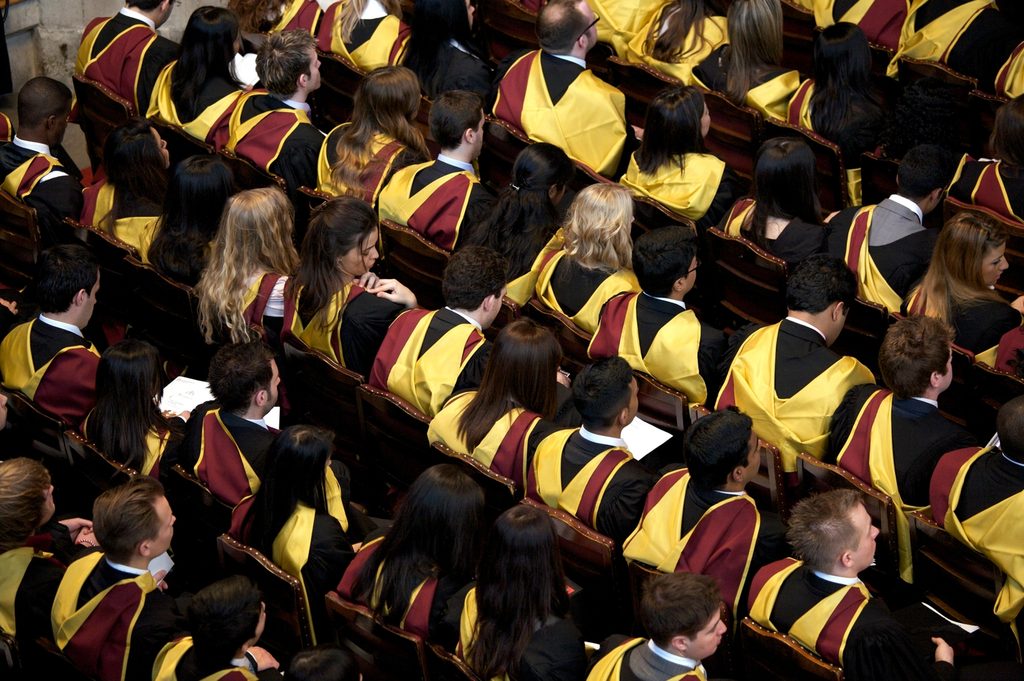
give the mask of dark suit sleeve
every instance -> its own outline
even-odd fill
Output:
[[[747,338],[762,326],[755,323],[751,323],[742,327],[730,336],[728,340],[726,349],[721,359],[720,368],[720,374],[723,380],[727,374],[731,364],[739,349]]]
[[[484,346],[477,350],[461,372],[453,389],[452,394],[469,390],[474,390],[480,386],[491,348],[491,341],[485,341]]]
[[[828,239],[828,254],[833,257],[841,259],[845,258],[846,244],[849,230],[852,224],[853,217],[859,209],[859,207],[854,207],[841,210],[832,217],[828,224],[830,231]]]
[[[495,196],[482,184],[475,184],[472,188],[465,215],[461,224],[457,241],[454,247],[456,251],[465,244],[474,243],[476,233],[480,231],[480,226],[485,223],[493,211],[495,203]]]
[[[320,149],[324,139],[322,134],[310,125],[299,125],[288,139],[278,157],[271,166],[271,171],[284,179],[287,185],[289,193],[293,198],[299,187],[317,187],[317,167]]]
[[[713,200],[705,214],[696,224],[698,230],[701,234],[709,228],[717,225],[722,219],[733,204],[746,193],[745,181],[730,168],[726,167]]]
[[[364,376],[368,376],[372,364],[390,325],[401,311],[405,310],[403,306],[368,293],[363,293],[352,301],[343,312],[344,319],[341,329],[341,345],[346,367]]]
[[[862,385],[851,388],[845,395],[833,414],[830,424],[829,441],[825,461],[833,464],[840,451],[853,429],[859,410],[862,396],[866,387]],[[866,386],[873,392],[878,386]]]
[[[538,630],[530,642],[521,659],[519,681],[583,681],[586,673],[587,661],[582,635],[571,619],[561,619]]]
[[[174,599],[157,589],[147,595],[145,604],[137,620],[131,636],[130,650],[126,673],[126,681],[141,681],[152,677],[153,662],[163,646],[187,631],[187,621]]]
[[[708,401],[714,400],[722,381],[722,374],[720,370],[720,362],[728,347],[728,342],[723,332],[701,322],[701,333],[698,351],[698,370],[707,387]]]
[[[450,64],[445,82],[445,90],[464,90],[477,93],[483,98],[487,97],[491,88],[492,70],[486,62],[473,56],[457,51],[453,47],[454,59]]]
[[[320,629],[327,625],[324,598],[327,592],[334,590],[355,554],[353,549],[338,521],[333,516],[318,513],[314,520],[312,539],[306,564],[302,569],[302,575],[310,602],[314,619]]]
[[[15,597],[16,626],[19,640],[26,642],[42,637],[49,640],[53,639],[51,620],[51,608],[60,583],[64,575],[64,570],[52,560],[37,557],[32,559]]]
[[[164,67],[178,56],[179,45],[159,35],[147,52],[139,73],[136,89],[136,95],[139,105],[138,116],[145,117],[147,112],[157,78]]]
[[[623,542],[636,527],[641,517],[647,494],[657,479],[654,475],[646,471],[638,462],[630,461],[618,470],[605,493],[597,513],[596,529],[601,533],[611,538],[620,546]]]

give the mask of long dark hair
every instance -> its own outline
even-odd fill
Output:
[[[495,523],[485,544],[479,568],[476,595],[478,615],[471,646],[467,656],[468,662],[481,678],[488,679],[508,674],[513,679],[518,677],[520,660],[538,627],[543,626],[552,616],[564,617],[568,614],[569,603],[564,575],[556,538],[547,515],[538,509],[525,506],[516,506],[501,514]]]
[[[1024,97],[1019,96],[1001,106],[996,113],[994,125],[989,142],[993,154],[1009,166],[1024,167]]]
[[[177,166],[169,184],[158,229],[147,255],[153,266],[171,278],[195,286],[205,265],[208,247],[215,234],[228,199],[235,191],[233,172],[219,157],[210,155],[188,157]]]
[[[110,133],[104,145],[104,163],[108,181],[115,190],[113,207],[101,226],[112,233],[115,220],[130,215],[159,215],[167,187],[167,170],[164,157],[154,134],[154,127],[145,119],[133,118]]]
[[[810,100],[811,120],[815,131],[828,139],[837,139],[844,128],[858,115],[863,115],[865,107],[878,108],[873,98],[870,76],[871,70],[871,54],[869,44],[862,30],[856,24],[841,22],[825,28],[816,36],[814,43],[814,91]]]
[[[235,43],[239,36],[239,22],[233,11],[222,7],[203,6],[197,9],[191,14],[183,34],[177,64],[171,72],[171,98],[177,110],[180,119],[184,121],[192,120],[198,113],[198,99],[204,84],[215,78],[220,78],[229,82],[235,82],[229,67],[235,55]]]
[[[509,280],[514,279],[528,271],[537,255],[557,229],[561,219],[558,208],[551,200],[549,192],[553,187],[558,191],[564,189],[573,177],[576,168],[565,152],[555,145],[535,142],[520,152],[513,166],[511,184],[502,190],[488,219],[472,232],[471,242],[490,247],[506,257],[509,262]]]
[[[481,489],[469,476],[454,465],[441,464],[433,466],[420,475],[410,488],[386,536],[355,579],[353,593],[358,601],[370,603],[375,590],[379,588],[375,611],[391,623],[399,623],[408,607],[413,590],[425,579],[451,576],[467,582],[471,579],[478,555],[485,497]],[[377,571],[383,562],[380,578],[376,579]]]
[[[249,538],[252,544],[267,556],[271,555],[274,540],[295,510],[297,504],[302,503],[312,508],[319,514],[328,514],[325,480],[326,471],[333,448],[333,438],[329,432],[311,425],[295,425],[284,429],[276,436],[267,453],[268,469],[254,500]]]
[[[644,130],[644,138],[635,156],[640,172],[652,174],[669,162],[677,162],[682,171],[685,154],[703,152],[703,140],[701,125],[705,104],[703,96],[697,88],[690,85],[666,90],[658,94],[648,107]]]
[[[557,406],[555,375],[562,357],[561,347],[552,333],[528,319],[520,319],[509,324],[500,331],[495,341],[478,391],[459,419],[457,432],[464,440],[469,451],[474,450],[500,418],[513,408],[520,407],[549,419],[553,417]]]
[[[162,414],[158,405],[165,379],[159,354],[155,347],[145,341],[127,338],[107,348],[101,356],[96,373],[96,405],[88,420],[87,437],[107,456],[140,471],[145,458],[147,434],[152,430],[165,435],[170,429],[170,424]]]
[[[667,5],[659,12],[658,21],[652,22],[650,31],[645,41],[644,51],[656,59],[667,62],[679,62],[686,54],[700,50],[707,41],[703,34],[704,24],[707,13],[704,0],[676,0]],[[687,44],[686,39],[693,31],[694,39]]]
[[[805,141],[795,138],[773,138],[764,142],[759,150],[754,172],[754,194],[756,202],[750,222],[743,226],[742,234],[763,248],[767,248],[766,227],[768,218],[772,217],[790,220],[797,217],[810,224],[821,224],[822,213],[815,187],[815,163],[813,153]]]
[[[468,11],[463,0],[418,0],[411,21],[411,35],[407,45],[403,64],[414,72],[418,77],[421,85],[428,94],[435,94],[432,90],[439,71],[445,69],[448,65],[439,63],[438,59],[441,50],[452,38],[468,49],[474,50]]]

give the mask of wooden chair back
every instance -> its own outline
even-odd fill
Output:
[[[875,205],[898,191],[897,178],[899,164],[897,160],[886,158],[874,152],[865,152],[860,157],[862,180],[862,204],[867,205]]]
[[[150,119],[151,124],[158,129],[161,138],[165,141],[170,158],[171,173],[183,161],[193,156],[214,154],[218,151],[214,146],[192,136],[181,127],[154,119]]]
[[[232,171],[236,188],[240,191],[271,186],[276,186],[284,191],[288,191],[283,179],[269,173],[248,159],[238,155],[225,148],[219,151],[220,156]]]
[[[406,489],[425,470],[440,460],[440,455],[430,447],[426,434],[430,419],[408,402],[390,392],[363,383],[357,390],[357,399],[366,463],[400,489]]]
[[[844,675],[842,669],[825,661],[812,652],[806,649],[790,637],[762,627],[748,617],[743,619],[740,625],[740,640],[743,653],[742,657],[747,678],[771,681],[843,681]]]
[[[492,325],[483,331],[488,339],[493,341],[502,328],[521,317],[521,306],[506,296],[503,297],[501,307]]]
[[[216,539],[230,528],[232,508],[215,497],[191,471],[187,470],[179,464],[174,464],[164,478],[167,497],[177,518],[177,528],[172,545],[178,558],[177,569],[192,570],[199,583],[204,585],[209,582],[208,566],[216,564],[218,553]]]
[[[714,227],[706,232],[715,285],[721,295],[720,304],[733,321],[750,322],[769,324],[780,321],[786,314],[785,291],[787,272],[786,263],[743,238],[730,236]]]
[[[535,29],[537,14],[514,0],[494,0],[487,3],[481,8],[485,39],[492,62],[496,64],[512,53],[521,50],[533,50],[539,47]]]
[[[652,100],[661,92],[670,88],[683,86],[680,81],[645,64],[635,64],[615,56],[608,58],[607,65],[611,82],[626,96],[626,117],[629,124],[641,127],[645,126],[646,112]]]
[[[566,186],[573,192],[578,192],[588,186],[595,184],[606,184],[613,183],[613,180],[600,174],[595,170],[587,165],[574,159],[573,162],[576,171]]]
[[[627,568],[633,609],[634,613],[640,613],[640,605],[644,589],[649,581],[663,573],[652,566],[636,561],[627,562]],[[638,634],[643,627],[638,618],[636,625]]]
[[[951,346],[952,356],[953,382],[938,398],[941,413],[963,427],[967,427],[967,418],[970,412],[971,403],[975,398],[975,391],[969,380],[971,367],[974,363],[974,354],[954,344]],[[984,441],[991,436],[991,432],[981,437]]]
[[[41,234],[36,210],[27,204],[0,190],[0,282],[9,287],[21,289],[34,280],[37,260],[42,248]]]
[[[529,138],[511,124],[488,115],[484,125],[484,143],[479,162],[482,181],[495,190],[499,190],[507,186],[511,181],[511,171],[516,159],[521,151],[531,144]]]
[[[694,221],[676,212],[652,198],[633,195],[634,214],[633,237],[635,239],[644,233],[669,225],[680,225],[692,229],[694,234],[698,234]]]
[[[786,476],[783,469],[781,454],[776,446],[759,438],[757,452],[759,459],[759,468],[753,479],[747,485],[747,491],[760,509],[773,511],[779,513],[784,519],[788,518],[789,512],[794,502],[791,491],[786,487]]]
[[[753,178],[754,162],[763,137],[763,128],[764,120],[761,114],[750,106],[734,104],[724,94],[714,91],[701,89],[711,118],[711,127],[704,141],[707,151],[721,159],[737,173],[749,181]]]
[[[690,425],[690,409],[686,395],[662,383],[650,375],[634,370],[638,388],[638,414],[647,422],[676,434],[682,434]]]
[[[447,462],[457,465],[483,488],[489,518],[493,519],[516,504],[521,497],[521,492],[516,486],[513,480],[493,471],[482,463],[471,456],[462,454],[439,442],[435,442],[430,445],[446,458]]]
[[[4,389],[8,399],[8,424],[5,437],[10,436],[11,450],[22,452],[34,451],[60,461],[71,463],[71,458],[68,440],[68,427],[61,419],[45,412],[23,393],[16,390]]]
[[[382,220],[380,232],[384,255],[389,272],[401,281],[415,293],[420,306],[430,309],[435,309],[444,306],[442,291],[442,275],[450,257],[450,252],[434,244],[413,229],[389,220]]]
[[[841,355],[851,355],[873,370],[878,375],[878,353],[889,325],[889,313],[885,307],[856,297],[850,306],[845,325],[842,332],[831,348]]]
[[[783,53],[782,64],[788,68],[795,69],[803,73],[813,73],[813,46],[817,30],[815,17],[813,13],[787,0],[782,0],[783,30]]]
[[[811,149],[815,157],[817,193],[822,207],[825,211],[839,210],[850,205],[850,199],[846,177],[846,167],[839,146],[818,134],[795,125],[773,120],[765,120],[765,139],[780,137],[793,137],[802,138]]]
[[[336,592],[326,594],[326,609],[341,643],[357,660],[364,681],[428,681],[428,675],[425,645],[419,636],[381,622],[368,608],[340,597]]]
[[[430,644],[427,648],[427,662],[430,681],[486,681],[477,675],[468,664],[459,657],[450,653],[440,646]]]
[[[94,172],[102,165],[103,147],[110,132],[124,124],[135,114],[134,104],[122,98],[103,85],[75,73],[73,77],[73,85],[78,107],[78,122],[86,139],[86,149]]]
[[[89,488],[83,496],[93,499],[103,492],[107,490],[125,483],[138,474],[137,470],[114,460],[101,451],[96,445],[79,433],[69,432],[67,436],[75,477]]]
[[[1003,97],[978,90],[972,90],[969,95],[968,104],[971,122],[970,131],[972,135],[969,141],[971,150],[975,157],[986,157],[991,158],[996,156],[989,146],[989,138],[994,128],[995,116],[997,112],[1008,100]]]
[[[253,580],[260,589],[266,612],[266,625],[259,643],[277,657],[287,660],[296,653],[313,645],[313,633],[310,628],[308,615],[309,607],[303,587],[299,580],[281,569],[259,551],[236,540],[226,534],[222,534],[216,539],[220,564],[225,574],[242,574]]]
[[[563,364],[574,376],[591,362],[587,352],[592,336],[580,328],[568,317],[562,313],[549,308],[540,301],[534,297],[524,309],[524,313],[539,324],[550,330],[558,340],[563,350]]]
[[[905,87],[922,78],[928,77],[936,79],[961,90],[965,101],[971,91],[975,90],[978,84],[976,79],[956,71],[944,64],[935,61],[915,59],[903,56],[898,59],[898,79]]]
[[[321,86],[312,96],[313,121],[319,129],[328,132],[338,125],[351,120],[354,107],[354,96],[366,73],[352,62],[336,54],[318,50],[318,56],[320,60]]]
[[[987,441],[996,430],[996,417],[1000,407],[1008,401],[1024,394],[1024,379],[1006,372],[996,369],[982,362],[975,362],[969,369],[967,381],[974,389],[975,399],[971,400],[967,414],[968,429],[983,441]]]
[[[948,221],[959,212],[969,212],[983,215],[999,223],[1007,232],[1006,250],[1004,255],[1010,266],[1002,275],[996,285],[997,290],[1009,300],[1024,294],[1024,223],[1015,221],[986,208],[963,202],[951,196],[947,196],[943,205],[943,215],[944,221]]]

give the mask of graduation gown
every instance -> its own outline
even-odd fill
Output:
[[[601,311],[606,302],[619,293],[640,291],[639,284],[633,272],[625,269],[610,273],[604,270],[585,268],[568,259],[564,250],[545,253],[539,265],[535,289],[536,297],[547,307],[566,315],[579,327],[588,334],[593,334],[597,329]]]
[[[870,43],[877,44],[892,50],[897,48],[902,27],[906,18],[910,2],[906,0],[811,0],[810,4],[815,16],[816,25],[821,29],[840,22],[856,23],[861,29]]]
[[[197,673],[192,636],[187,636],[165,645],[156,658],[153,668],[153,681],[257,681],[260,677],[246,669],[235,667],[231,667],[209,674]]]
[[[700,42],[693,29],[682,42],[682,45],[691,47],[677,61],[668,62],[655,58],[647,49],[647,40],[652,30],[657,30],[660,34],[667,8],[652,14],[647,24],[640,28],[626,45],[625,59],[631,63],[645,64],[663,73],[679,80],[685,85],[695,85],[692,71],[700,63],[715,49],[727,41],[727,33],[726,16],[705,16],[702,36],[705,42]]]
[[[510,123],[526,133],[532,140],[551,143],[561,148],[572,158],[605,175],[611,175],[618,167],[626,139],[625,98],[619,90],[601,80],[589,70],[538,50],[526,54],[515,61],[500,81],[493,110],[495,116]]]
[[[211,145],[218,151],[224,147],[228,139],[230,118],[244,93],[236,84],[219,79],[211,79],[202,85],[197,100],[199,111],[178,111],[172,96],[172,86],[173,70],[178,63],[177,59],[166,66],[160,73],[155,85],[147,114],[148,118],[179,127],[192,137]]]
[[[324,12],[316,0],[287,0],[284,11],[278,21],[268,32],[272,33],[290,30],[300,30],[315,36]]]
[[[728,209],[741,195],[738,177],[718,158],[709,154],[689,153],[682,158],[682,167],[674,160],[659,168],[652,174],[641,172],[637,164],[635,154],[631,156],[627,170],[619,182],[638,195],[645,196],[694,221],[701,228],[716,225]]]
[[[40,637],[51,638],[50,611],[60,582],[64,574],[64,568],[52,555],[29,546],[7,550],[0,555],[0,631],[16,636],[20,642],[26,644]]]
[[[43,246],[47,247],[67,240],[58,237],[63,233],[62,220],[67,217],[78,218],[83,206],[82,190],[77,169],[64,166],[55,155],[38,153],[12,143],[0,144],[0,190],[36,209]],[[68,173],[65,175],[44,179],[53,171]]]
[[[164,452],[171,446],[175,439],[171,430],[161,432],[151,429],[146,433],[145,448],[143,460],[138,468],[139,473],[158,479],[160,475],[160,465]],[[81,425],[81,431],[88,438],[93,439],[90,433],[92,429],[90,421],[95,412],[91,410]]]
[[[95,378],[100,356],[93,345],[76,334],[33,319],[12,329],[0,344],[0,371],[3,375],[3,387],[22,392],[43,410],[60,418],[76,429],[95,404]]]
[[[113,208],[115,199],[115,188],[105,178],[83,189],[83,207],[80,219],[81,224],[94,227],[109,232],[135,249],[142,262],[148,263],[148,252],[157,232],[160,215],[145,215],[152,212],[153,207],[142,204],[127,207],[128,213],[144,213],[140,215],[125,215],[111,222],[108,217]]]
[[[627,2],[603,0],[594,0],[591,6],[595,14],[601,18],[596,27],[599,42],[610,44],[620,58],[628,54],[627,44],[655,18],[664,5],[658,0],[631,0]]]
[[[14,129],[12,122],[7,114],[0,113],[0,143],[4,143],[9,142],[13,139]]]
[[[964,202],[988,209],[1011,221],[1024,222],[1024,175],[1019,168],[1010,166],[999,160],[989,161],[979,161],[966,154],[962,158],[948,190],[950,196]]]
[[[648,648],[648,639],[632,638],[616,645],[609,652],[604,650],[612,639],[602,643],[599,657],[592,667],[587,677],[587,681],[642,681],[646,678],[666,679],[666,681],[708,681],[703,665],[691,669],[657,657]],[[650,673],[649,677],[642,675],[633,669],[634,663]]]
[[[766,239],[766,251],[787,262],[789,266],[793,267],[812,255],[825,252],[828,246],[829,229],[825,226],[805,222],[800,218],[792,218],[776,239]],[[719,229],[732,236],[749,238],[745,228],[752,218],[756,201],[751,198],[745,198],[736,202],[719,224]]]
[[[361,180],[363,188],[362,199],[373,206],[377,204],[378,197],[393,171],[408,164],[408,150],[402,143],[383,134],[376,134],[371,143],[373,157],[361,173]],[[333,196],[339,196],[346,193],[332,179],[332,169],[338,159],[337,149],[340,138],[351,124],[343,123],[332,130],[325,139],[318,156],[317,177],[317,189]]]
[[[370,385],[387,390],[404,399],[428,416],[434,417],[452,393],[478,386],[489,350],[488,344],[479,330],[455,312],[446,309],[431,311],[417,308],[405,311],[393,322],[374,361],[369,377]]]
[[[243,320],[266,340],[267,332],[264,323],[265,312],[274,288],[284,275],[276,273],[264,273],[254,279],[243,295]]]
[[[397,16],[392,15],[371,19],[361,19],[354,28],[348,44],[344,41],[342,33],[342,3],[338,2],[328,7],[322,17],[317,35],[317,47],[322,51],[335,54],[347,60],[363,71],[368,72],[381,67],[400,64],[403,58],[406,45],[411,34],[411,28]]]
[[[764,70],[752,83],[744,103],[768,117],[778,120],[785,120],[789,102],[800,83],[800,73],[795,70],[789,70],[780,66],[767,66]],[[725,92],[729,65],[728,45],[722,45],[710,53],[693,71],[695,84],[716,91]]]

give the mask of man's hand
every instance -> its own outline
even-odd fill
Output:
[[[261,647],[257,646],[252,646],[245,651],[255,659],[257,666],[257,671],[263,671],[269,669],[279,669],[279,662],[267,651]]]
[[[954,664],[954,649],[940,637],[932,637],[931,641],[937,646],[934,655],[935,662],[946,662],[952,665]]]

